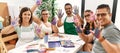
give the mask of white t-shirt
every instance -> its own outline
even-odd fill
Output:
[[[42,21],[41,27],[41,31],[44,33],[46,33],[51,34],[52,32],[51,23],[48,23],[51,25],[47,27]]]
[[[66,20],[66,22],[70,23],[75,21],[74,20],[73,16],[72,15],[71,17],[67,17]]]

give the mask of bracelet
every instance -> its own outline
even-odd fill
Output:
[[[102,37],[105,39],[105,37],[103,35]]]

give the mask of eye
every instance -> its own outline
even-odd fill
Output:
[[[97,14],[98,18],[100,15],[101,14]]]
[[[100,16],[102,16],[102,17],[107,15],[107,13],[100,13],[102,14],[97,14],[98,18]]]
[[[106,13],[102,13],[101,16],[106,16],[108,14]]]
[[[23,14],[26,15],[26,14],[27,13]]]
[[[89,17],[91,15],[89,14],[87,15],[85,15],[85,17]]]
[[[29,17],[31,14],[28,14]]]

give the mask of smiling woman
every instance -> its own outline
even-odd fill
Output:
[[[11,23],[12,24],[8,26],[3,29],[2,29],[1,33],[4,34],[8,34],[14,32],[12,31],[16,31],[18,36],[18,40],[16,44],[16,47],[18,47],[27,43],[35,40],[39,38],[39,37],[42,38],[41,32],[42,33],[40,30],[39,26],[33,22],[32,17],[32,13],[30,9],[31,8],[25,7],[23,7],[20,12],[19,17],[20,18],[16,18],[12,19]],[[39,28],[39,33],[38,31]],[[18,21],[19,19],[19,23]],[[37,29],[36,27],[37,25]]]

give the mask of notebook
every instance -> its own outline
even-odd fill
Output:
[[[70,40],[61,40],[61,46],[66,48],[75,47],[73,42]]]
[[[48,44],[49,48],[51,48],[60,47],[61,45],[60,41],[49,41]]]

